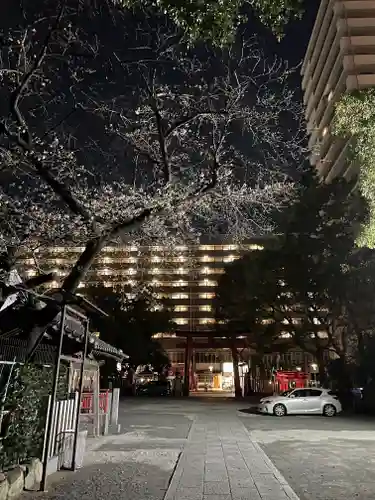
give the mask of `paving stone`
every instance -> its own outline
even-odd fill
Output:
[[[203,496],[203,500],[232,500],[232,498],[230,494],[220,494],[218,495],[205,495]],[[247,500],[249,500],[248,498]]]
[[[203,491],[203,486],[204,478],[203,473],[201,474],[195,474],[189,471],[184,471],[180,480],[179,485],[185,487],[201,487]]]
[[[229,482],[227,481],[216,481],[212,482],[205,482],[204,485],[204,494],[208,495],[223,494],[230,494],[230,489]]]
[[[230,487],[233,488],[239,488],[237,489],[246,488],[255,488],[255,483],[252,477],[250,475],[247,477],[230,477]]]
[[[206,482],[210,482],[215,481],[213,482],[220,481],[228,481],[228,474],[226,470],[225,470],[221,472],[211,472],[209,471],[205,472],[204,477],[204,481]]]
[[[251,488],[232,488],[231,491],[232,500],[263,500],[258,491],[255,487]]]

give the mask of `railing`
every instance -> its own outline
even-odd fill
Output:
[[[83,393],[81,403],[81,413],[90,414],[94,413],[94,393]],[[109,409],[109,391],[108,390],[104,391],[101,391],[99,395],[99,409],[101,413],[107,414]]]
[[[74,432],[78,407],[78,393],[75,393],[73,398],[65,400],[56,401],[52,418],[52,436],[48,452],[48,458],[58,455],[60,446],[66,433],[72,434]],[[52,403],[49,400],[49,405]]]

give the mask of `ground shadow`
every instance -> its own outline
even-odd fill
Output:
[[[30,500],[93,500],[97,499],[116,500],[123,498],[127,500],[162,500],[168,487],[173,470],[165,471],[153,465],[124,460],[120,463],[107,462],[86,466],[74,473],[68,472],[59,477],[51,477],[49,491],[45,493],[38,492],[28,493],[24,496]]]

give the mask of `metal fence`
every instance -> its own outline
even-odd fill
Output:
[[[45,455],[47,453],[47,459],[57,456],[60,456],[64,451],[74,434],[76,420],[79,409],[79,394],[77,392],[69,396],[69,399],[61,400],[57,400],[55,403],[54,410],[52,416],[52,433],[48,451],[44,447],[43,458],[46,458]],[[51,402],[51,397],[49,397],[48,408],[50,408]]]

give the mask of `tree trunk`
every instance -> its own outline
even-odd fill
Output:
[[[231,348],[233,364],[234,388],[235,386],[235,397],[238,398],[243,398],[241,385],[240,383],[239,368],[238,364],[239,362],[239,357],[238,352],[236,346],[236,341],[235,337],[232,337],[231,342]]]
[[[317,364],[318,364],[318,369],[320,385],[323,387],[325,386],[327,381],[327,377],[324,356],[324,351],[318,349],[315,355]]]
[[[93,262],[105,245],[107,241],[107,236],[105,235],[100,237],[92,239],[87,243],[85,249],[78,259],[71,271],[64,281],[62,286],[63,290],[71,293],[75,293],[81,281],[85,276],[89,270]]]

